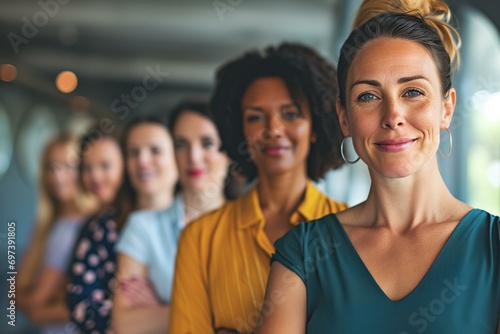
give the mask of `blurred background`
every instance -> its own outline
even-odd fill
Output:
[[[208,97],[211,91],[214,72],[220,64],[252,48],[260,48],[285,41],[301,42],[314,48],[336,65],[340,45],[348,35],[359,0],[216,0],[122,1],[112,0],[22,0],[10,1],[2,0],[0,4],[0,239],[1,254],[7,254],[7,223],[12,220],[17,222],[16,255],[18,265],[34,224],[37,176],[41,149],[50,138],[65,129],[82,134],[87,125],[97,120],[119,132],[129,120],[140,114],[164,114],[183,97]],[[495,0],[448,1],[462,37],[462,67],[453,80],[458,92],[458,102],[451,130],[453,137],[453,150],[449,159],[440,159],[440,166],[446,182],[454,195],[464,201],[498,215],[500,210],[500,2]],[[360,162],[331,173],[319,185],[328,195],[355,205],[366,197],[369,187],[367,168]],[[16,328],[6,327],[6,318],[2,315],[1,332],[30,333],[34,331],[18,312]],[[7,303],[6,289],[7,255],[0,261],[1,283],[0,309],[4,310]]]

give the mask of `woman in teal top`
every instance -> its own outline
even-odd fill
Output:
[[[438,150],[446,158],[451,152],[451,135],[449,129],[456,102],[456,92],[451,86],[452,65],[458,65],[458,33],[447,23],[451,14],[447,5],[441,1],[365,0],[358,13],[359,28],[353,31],[341,49],[338,67],[339,97],[337,101],[337,111],[344,136],[351,137],[355,151],[369,168],[372,184],[367,200],[348,210],[300,225],[277,241],[259,326],[256,333],[430,333],[443,334],[500,333],[498,326],[500,310],[500,218],[473,208],[453,197],[447,188],[439,171],[436,154]],[[440,130],[445,130],[449,137],[440,150]]]
[[[330,215],[316,221],[302,224],[276,243],[276,253],[271,260],[279,262],[299,276],[307,290],[307,333],[314,333],[430,333],[495,333],[495,326],[498,320],[500,297],[500,218],[478,209],[468,212],[457,226],[424,277],[408,295],[397,301],[391,300],[380,287],[358,254],[348,235],[335,215]]]

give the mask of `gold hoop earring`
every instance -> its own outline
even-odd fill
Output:
[[[444,130],[446,130],[448,134],[449,140],[449,147],[448,151],[446,155],[442,153],[441,149],[439,148],[438,147],[438,151],[443,158],[446,159],[450,156],[452,149],[452,135],[449,129],[448,128],[444,128]]]
[[[360,160],[360,159],[359,155],[358,158],[356,160],[352,161],[350,161],[345,157],[344,152],[344,146],[345,140],[349,137],[344,137],[341,143],[341,149],[340,147],[341,155],[342,157],[345,162],[349,164],[354,164]]]

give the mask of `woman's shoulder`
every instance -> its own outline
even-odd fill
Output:
[[[138,225],[144,227],[157,222],[160,220],[159,218],[162,212],[158,211],[145,209],[141,210],[134,211],[129,214],[127,218],[125,227],[127,228],[131,226],[136,226]]]
[[[470,228],[470,233],[479,232],[484,231],[489,234],[491,240],[495,240],[498,244],[500,241],[500,216],[495,215],[481,209],[473,209],[466,214],[463,220]]]
[[[320,239],[338,232],[339,232],[339,222],[335,213],[330,213],[320,218],[306,222],[302,222],[296,226],[285,235],[286,237],[289,233],[289,237],[293,238],[297,238],[305,241],[320,238]]]
[[[103,242],[106,240],[112,243],[117,239],[117,232],[116,213],[110,210],[96,215],[89,220],[86,225],[82,228],[81,235],[80,239],[87,238],[94,242]]]
[[[211,234],[214,230],[223,226],[229,222],[230,218],[235,214],[235,210],[240,198],[226,201],[220,208],[216,209],[204,214],[198,218],[187,224],[182,233],[185,234],[195,235],[198,234]]]

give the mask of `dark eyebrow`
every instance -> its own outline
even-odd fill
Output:
[[[351,90],[355,85],[364,84],[370,85],[372,86],[379,87],[381,86],[380,82],[379,82],[375,80],[361,80],[354,82],[351,86]],[[427,81],[430,82],[426,77],[419,75],[415,75],[417,76],[406,77],[400,78],[397,83],[400,84],[416,80],[422,79]]]
[[[373,86],[379,87],[381,86],[380,82],[379,82],[375,80],[361,80],[354,82],[351,86],[351,90],[355,85],[364,84],[370,85]]]
[[[420,75],[416,75],[418,76],[406,77],[401,78],[398,80],[398,84],[400,84],[416,80],[421,79],[425,80],[429,82],[431,81],[425,77]]]
[[[250,105],[244,107],[243,110],[250,110],[260,112],[264,112],[265,110],[265,109],[259,106],[254,106]],[[300,106],[296,103],[292,102],[288,103],[287,103],[280,106],[280,110],[281,109],[292,107],[298,107]]]
[[[248,110],[246,109],[259,112],[263,112],[264,110],[263,108],[256,106],[245,106],[243,109],[243,111]]]

